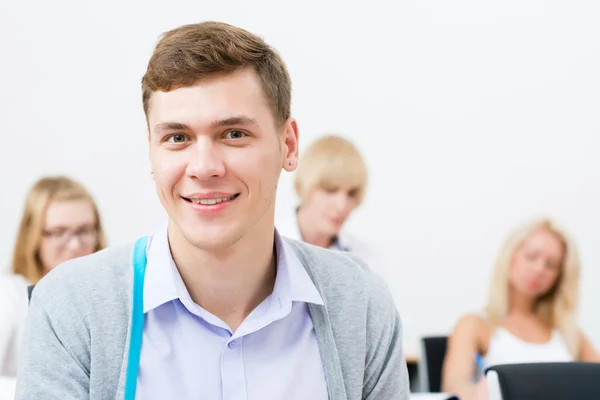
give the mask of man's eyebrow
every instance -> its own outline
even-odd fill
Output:
[[[159,132],[163,131],[184,130],[189,130],[189,127],[184,124],[173,122],[166,122],[164,123],[160,123],[155,126],[155,130]]]
[[[219,128],[231,126],[235,126],[235,125],[239,126],[258,125],[257,121],[255,119],[245,116],[235,116],[220,120],[212,121],[214,122],[210,125],[214,128]]]
[[[245,116],[234,116],[218,120],[216,120],[211,123],[211,128],[220,128],[232,126],[240,126],[259,125],[255,119]],[[159,132],[179,130],[177,131],[188,131],[192,129],[185,124],[174,122],[163,122],[165,123],[160,123],[155,126],[155,131]]]

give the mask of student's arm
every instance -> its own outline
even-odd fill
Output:
[[[475,355],[480,351],[483,333],[485,332],[485,323],[479,316],[473,315],[468,315],[461,318],[454,329],[449,339],[443,368],[442,385],[442,391],[456,394],[462,400],[479,400],[485,392],[485,379],[478,384],[472,382],[475,374]]]
[[[581,361],[599,363],[600,361],[600,354],[596,350],[593,345],[585,335],[581,332],[581,355],[580,357]]]
[[[77,400],[89,398],[89,372],[71,348],[69,338],[61,336],[61,332],[78,330],[75,323],[69,324],[67,319],[61,318],[61,313],[53,320],[44,308],[43,302],[38,299],[34,293],[31,300],[23,344],[15,400]]]
[[[386,288],[382,288],[378,301],[373,301],[369,309],[367,319],[367,328],[368,348],[363,389],[363,400],[410,400],[410,388],[406,360],[403,352],[401,320],[392,297]]]
[[[14,317],[11,308],[15,306],[12,303],[12,299],[4,295],[4,292],[0,291],[0,364],[6,360],[9,347],[12,344],[15,327],[14,326]],[[1,285],[0,289],[5,289]]]

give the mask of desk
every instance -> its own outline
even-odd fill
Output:
[[[445,400],[451,397],[451,395],[444,393],[411,393],[410,398],[412,400]]]
[[[13,400],[15,396],[16,386],[16,379],[7,377],[0,376],[0,400]]]

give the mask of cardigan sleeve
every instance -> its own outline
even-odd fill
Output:
[[[402,326],[400,317],[391,294],[383,281],[378,279],[371,284],[369,304],[367,308],[367,352],[362,400],[409,400],[410,396],[409,380],[407,366],[403,350]]]
[[[85,340],[85,327],[68,304],[53,304],[52,312],[46,311],[44,301],[36,296],[37,290],[33,292],[30,303],[26,326],[20,363],[20,369],[17,382],[16,400],[32,400],[36,399],[59,400],[78,400],[90,397],[89,392],[90,376],[88,368],[82,356],[81,345],[81,339]]]

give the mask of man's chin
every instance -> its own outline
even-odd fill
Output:
[[[208,252],[215,253],[226,251],[236,244],[242,238],[237,235],[222,233],[224,232],[212,234],[205,231],[203,232],[188,232],[185,236],[190,245],[200,250]]]

